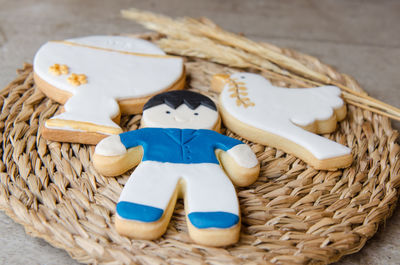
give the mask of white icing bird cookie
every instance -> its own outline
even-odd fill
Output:
[[[221,92],[219,100],[221,116],[225,125],[239,135],[251,141],[274,147],[298,157],[317,169],[332,170],[349,166],[352,162],[351,149],[328,139],[317,134],[329,133],[335,130],[337,122],[343,120],[346,115],[346,106],[341,97],[341,90],[334,86],[326,86],[311,88],[298,88],[292,89],[273,86],[269,81],[260,75],[249,73],[238,73],[231,75],[214,75],[212,82],[212,89]]]
[[[185,73],[182,58],[167,55],[155,45],[145,40],[119,36],[91,36],[61,41],[49,41],[40,48],[34,57],[34,79],[39,88],[50,98],[64,105],[63,112],[46,121],[42,134],[47,139],[58,141],[94,144],[108,135],[121,133],[122,129],[118,125],[121,113],[128,114],[140,113],[144,104],[152,95],[169,90],[183,88],[185,80]]]

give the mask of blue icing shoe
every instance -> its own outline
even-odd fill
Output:
[[[122,201],[117,203],[116,209],[117,213],[120,217],[125,219],[138,221],[145,222],[153,222],[157,221],[161,218],[163,214],[163,210],[155,207],[143,205],[125,201]]]
[[[193,226],[200,229],[213,228],[229,228],[239,223],[239,217],[236,215],[231,213],[225,212],[193,212],[188,215],[188,217]]]

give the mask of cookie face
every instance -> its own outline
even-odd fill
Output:
[[[117,36],[92,36],[62,41],[51,41],[42,46],[38,51],[34,60],[35,81],[41,90],[48,96],[64,105],[63,112],[46,121],[43,135],[51,140],[79,142],[84,143],[95,143],[107,135],[121,133],[122,131],[118,124],[121,113],[131,114],[140,113],[143,106],[150,96],[163,91],[183,88],[185,75],[182,58],[169,56],[160,49],[151,43],[140,39]],[[94,137],[82,137],[86,135]]]
[[[256,157],[249,146],[236,139],[228,137],[208,128],[219,128],[219,120],[216,106],[210,99],[200,94],[188,91],[171,91],[155,96],[145,104],[143,114],[144,128],[105,138],[96,146],[93,158],[95,168],[102,174],[113,176],[120,174],[138,165],[125,185],[116,207],[115,227],[120,234],[135,238],[146,239],[155,239],[161,236],[166,230],[174,209],[177,198],[184,198],[187,225],[190,237],[197,243],[212,246],[223,246],[233,244],[239,239],[240,227],[239,204],[233,183],[240,186],[247,186],[256,180],[260,168]]]
[[[194,129],[202,129],[219,130],[219,115],[213,102],[208,98],[201,100],[205,97],[197,93],[186,91],[172,91],[157,96],[164,99],[154,100],[145,105],[142,118],[142,127],[178,128],[183,129],[187,128]],[[189,103],[186,98],[190,98],[194,101]],[[199,100],[195,101],[196,97]]]
[[[335,130],[337,121],[344,119],[346,112],[346,108],[341,96],[340,88],[332,86],[323,86],[325,87],[291,89],[274,86],[262,76],[249,73],[237,73],[230,76],[224,75],[215,75],[212,84],[215,90],[221,91],[220,99],[221,114],[225,125],[236,133],[249,140],[281,149],[288,153],[294,154],[317,169],[332,170],[348,166],[352,163],[351,149],[316,134],[319,133],[328,133]]]
[[[167,105],[163,104],[145,111],[144,111],[142,119],[142,124],[146,127],[178,128],[185,129],[183,128],[204,129],[213,129],[218,121],[218,113],[204,106],[200,106],[193,110],[188,107],[189,106],[183,105],[179,106],[176,110]]]

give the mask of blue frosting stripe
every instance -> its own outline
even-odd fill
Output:
[[[188,214],[188,217],[193,226],[200,229],[213,228],[229,228],[239,223],[239,217],[236,215],[231,213],[225,212],[193,212]]]
[[[163,214],[163,210],[159,208],[154,207],[125,201],[122,201],[117,204],[116,208],[117,214],[121,217],[125,219],[138,221],[145,222],[153,222],[157,221],[161,218]]]

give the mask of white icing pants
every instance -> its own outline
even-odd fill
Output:
[[[177,186],[179,180],[182,179],[185,184],[185,198],[187,214],[194,212],[216,212],[221,211],[239,215],[239,205],[235,189],[229,178],[222,169],[219,164],[207,163],[192,164],[170,163],[165,163],[153,161],[145,161],[139,164],[127,182],[118,201],[123,201],[150,206],[165,210]]]

